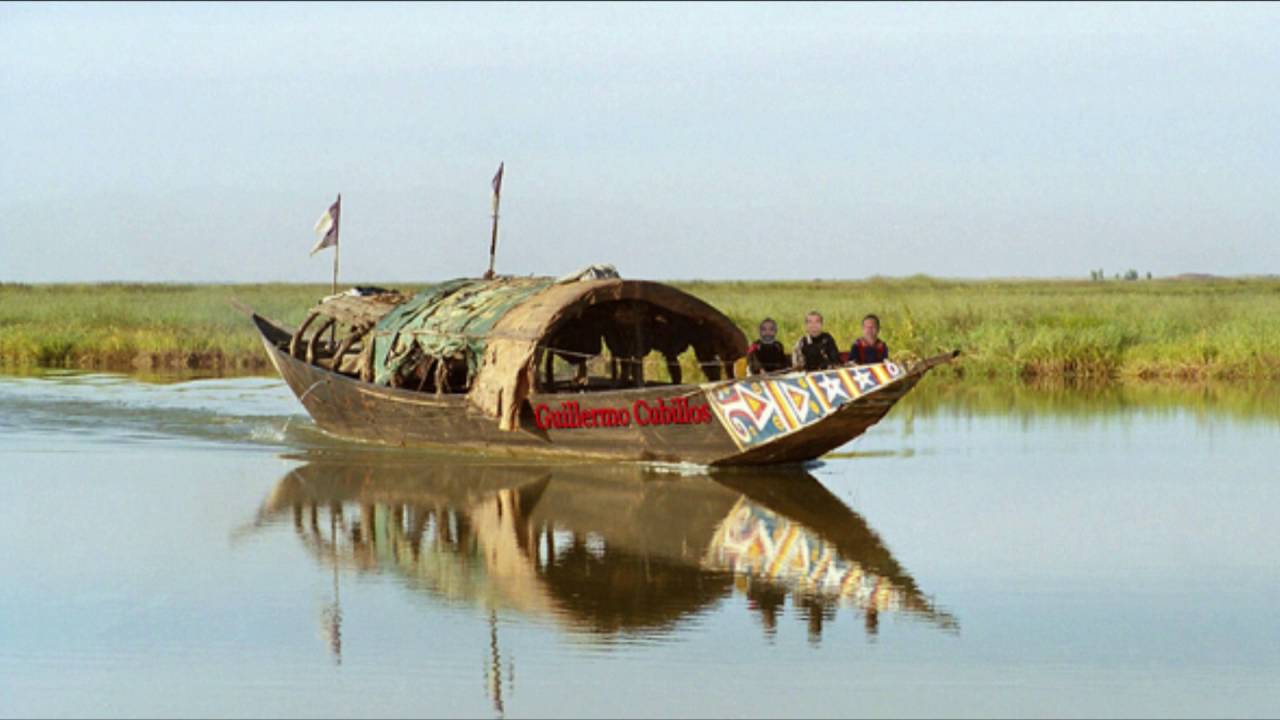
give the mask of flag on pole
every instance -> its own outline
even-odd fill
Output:
[[[496,215],[498,209],[502,182],[504,169],[504,162],[502,162],[492,180],[493,198],[493,212]]]
[[[319,239],[311,251],[311,256],[323,249],[337,245],[338,241],[341,197],[340,196],[320,218],[315,225],[315,231]]]

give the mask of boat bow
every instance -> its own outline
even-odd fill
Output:
[[[814,458],[855,438],[876,422],[932,368],[948,362],[959,353],[955,351],[904,366],[891,361],[867,365],[841,367],[827,370],[752,377],[704,386],[703,391],[712,410],[741,452],[719,464],[749,464],[803,461]]]

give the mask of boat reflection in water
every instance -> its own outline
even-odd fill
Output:
[[[685,475],[637,465],[536,465],[371,463],[367,460],[316,460],[286,474],[264,503],[259,522],[291,516],[294,528],[312,552],[325,563],[362,572],[395,572],[411,586],[447,599],[473,603],[491,609],[554,617],[566,627],[606,638],[620,633],[661,631],[736,591],[746,595],[770,632],[788,596],[805,614],[813,640],[820,639],[823,620],[842,607],[864,615],[868,633],[875,633],[880,612],[897,612],[955,630],[955,619],[935,608],[866,522],[805,471]]]
[[[474,604],[494,613],[518,613],[553,619],[558,626],[605,643],[624,635],[660,635],[735,593],[742,593],[770,635],[788,599],[807,624],[811,642],[820,642],[823,627],[842,607],[862,617],[867,632],[874,635],[883,612],[915,617],[950,632],[958,629],[954,618],[934,607],[867,523],[806,472],[778,470],[689,475],[638,465],[584,465],[412,464],[407,461],[316,458],[283,477],[262,506],[257,524],[288,522],[319,561],[335,568],[335,601],[323,614],[334,654],[341,660],[338,570],[397,574],[410,587],[450,601]],[[501,705],[500,663],[494,630],[492,678],[495,705]]]

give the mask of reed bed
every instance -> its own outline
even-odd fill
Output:
[[[1129,379],[1195,381],[1214,379],[1280,380],[1280,279],[1248,279],[1079,282],[1034,280],[958,281],[921,277],[802,282],[674,282],[723,310],[752,337],[761,317],[775,317],[785,342],[795,341],[807,310],[821,310],[829,330],[844,350],[859,332],[862,316],[873,311],[883,320],[883,334],[895,357],[923,356],[955,348],[964,351],[963,361],[943,374],[974,374],[1002,378],[1094,380]],[[9,370],[33,367],[157,370],[206,369],[221,372],[261,372],[269,369],[250,323],[232,304],[233,299],[285,323],[296,323],[328,289],[326,285],[0,284],[0,364]]]
[[[883,335],[895,356],[924,356],[952,348],[963,350],[964,360],[949,371],[1007,378],[1138,379],[1280,379],[1280,281],[1268,279],[1119,281],[952,281],[923,277],[852,282],[763,283],[687,283],[683,287],[726,311],[743,329],[752,329],[766,314],[778,320],[781,334],[788,342],[800,334],[805,313],[813,308],[823,313],[827,327],[843,349],[860,333],[861,318],[869,312],[880,315]]]

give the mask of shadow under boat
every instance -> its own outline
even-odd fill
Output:
[[[395,458],[316,458],[284,475],[263,503],[255,525],[289,522],[315,558],[338,571],[395,574],[412,588],[449,601],[555,619],[562,626],[606,641],[623,633],[662,633],[736,593],[744,594],[770,634],[788,602],[807,622],[811,641],[820,639],[823,624],[844,608],[861,616],[869,634],[876,634],[880,617],[887,613],[918,619],[944,630],[958,631],[958,622],[924,594],[867,522],[807,473],[799,469],[686,475],[638,465],[503,465],[483,462],[428,465]]]

